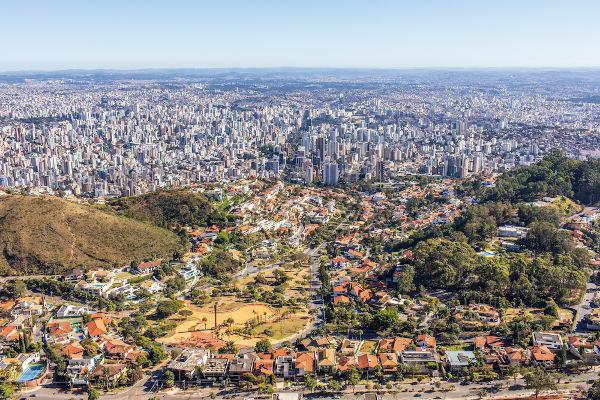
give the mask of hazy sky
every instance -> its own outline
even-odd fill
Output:
[[[365,67],[388,68],[417,67],[600,67],[600,0],[387,0],[213,0],[209,1],[155,0],[0,0],[0,70],[88,68],[211,67]]]

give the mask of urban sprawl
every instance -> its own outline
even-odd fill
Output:
[[[107,73],[3,76],[0,81],[0,199],[12,196],[58,196],[80,206],[119,213],[128,198],[149,202],[166,192],[206,203],[209,216],[183,222],[181,216],[200,212],[188,206],[170,207],[162,228],[174,231],[184,243],[184,250],[167,259],[151,255],[124,265],[81,266],[50,275],[31,273],[0,277],[0,395],[46,398],[247,398],[360,398],[371,399],[521,397],[546,392],[569,398],[582,398],[597,380],[600,363],[600,299],[598,281],[600,240],[599,177],[585,169],[600,156],[600,110],[598,74],[518,71],[417,71],[386,73],[283,72],[235,73],[112,76]]]

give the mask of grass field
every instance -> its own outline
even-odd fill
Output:
[[[361,353],[365,353],[370,354],[374,353],[377,346],[377,342],[372,340],[365,340],[360,348],[358,352]]]
[[[519,308],[507,308],[504,312],[503,317],[503,321],[508,324],[518,316],[523,315],[529,316],[533,321],[540,320],[544,316],[543,309],[539,308],[527,308],[523,309]],[[560,320],[564,319],[573,318],[573,313],[567,309],[561,308],[559,311],[560,318],[556,322],[557,325]]]
[[[217,324],[222,325],[230,318],[234,321],[229,327],[221,326],[218,335],[223,340],[232,341],[241,346],[253,346],[260,338],[270,338],[272,342],[283,341],[294,335],[310,323],[311,318],[305,310],[289,313],[282,322],[278,321],[279,317],[286,309],[277,310],[266,304],[260,303],[245,304],[232,299],[225,299],[219,303],[217,314]],[[198,307],[186,302],[185,309],[192,311],[191,315],[180,321],[172,334],[158,340],[164,343],[173,344],[190,337],[192,332],[201,331],[211,331],[214,327],[213,305]],[[237,329],[244,328],[246,323],[253,319],[257,320],[258,325],[253,328],[249,336],[239,334],[233,331]],[[265,331],[273,333],[268,336]]]

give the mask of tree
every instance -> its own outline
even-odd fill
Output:
[[[90,338],[87,338],[83,340],[82,339],[81,344],[87,356],[92,357],[96,356],[99,352],[100,350],[98,344]]]
[[[304,384],[306,388],[313,392],[317,385],[317,381],[313,375],[309,375],[305,376]]]
[[[170,388],[174,386],[175,384],[175,376],[173,372],[169,370],[166,370],[163,376],[164,386],[168,388]]]
[[[587,395],[587,399],[590,400],[600,400],[600,380],[596,380],[592,385],[588,391]]]
[[[219,353],[224,354],[236,354],[239,352],[239,348],[237,347],[233,341],[228,341],[225,346],[221,347],[218,351]]]
[[[355,392],[355,387],[360,381],[361,377],[360,373],[356,367],[357,366],[352,366],[346,373],[346,380],[350,386],[351,384],[353,388],[353,392]]]
[[[98,400],[100,397],[100,392],[96,389],[92,387],[88,387],[87,390],[87,396],[88,400]]]
[[[559,309],[557,305],[552,298],[547,303],[545,308],[544,310],[544,314],[555,318],[559,318]]]
[[[472,247],[468,243],[454,242],[444,239],[430,239],[417,245],[414,252],[414,257],[415,269],[417,273],[417,280],[422,284],[429,288],[441,288],[445,289],[452,288],[465,283],[467,277],[476,263],[477,255]]]
[[[156,310],[156,314],[158,318],[167,318],[176,313],[183,307],[183,302],[179,300],[164,300],[159,303]]]
[[[400,319],[398,312],[395,308],[389,307],[384,308],[386,309],[381,310],[375,315],[373,319],[372,324],[374,330],[386,330],[394,328],[398,323]]]
[[[399,293],[404,294],[409,294],[415,291],[416,288],[414,283],[415,271],[414,267],[411,265],[405,265],[397,276],[397,289]]]
[[[15,391],[15,390],[12,386],[7,383],[1,383],[0,386],[0,399],[8,399],[12,397]]]
[[[269,339],[261,339],[256,343],[255,347],[255,351],[258,353],[263,353],[268,352],[272,349],[271,343]]]
[[[27,291],[27,286],[23,281],[19,280],[12,280],[7,282],[5,286],[5,290],[9,298],[16,299],[25,295]]]
[[[544,390],[555,390],[557,387],[556,381],[553,375],[548,372],[543,368],[538,367],[528,370],[524,375],[524,377],[527,387],[534,390],[536,399],[538,397],[540,392]]]

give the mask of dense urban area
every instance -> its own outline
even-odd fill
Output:
[[[0,74],[0,399],[204,399],[404,399],[489,398],[600,399],[600,73],[596,70],[416,70],[279,70],[80,71]]]

